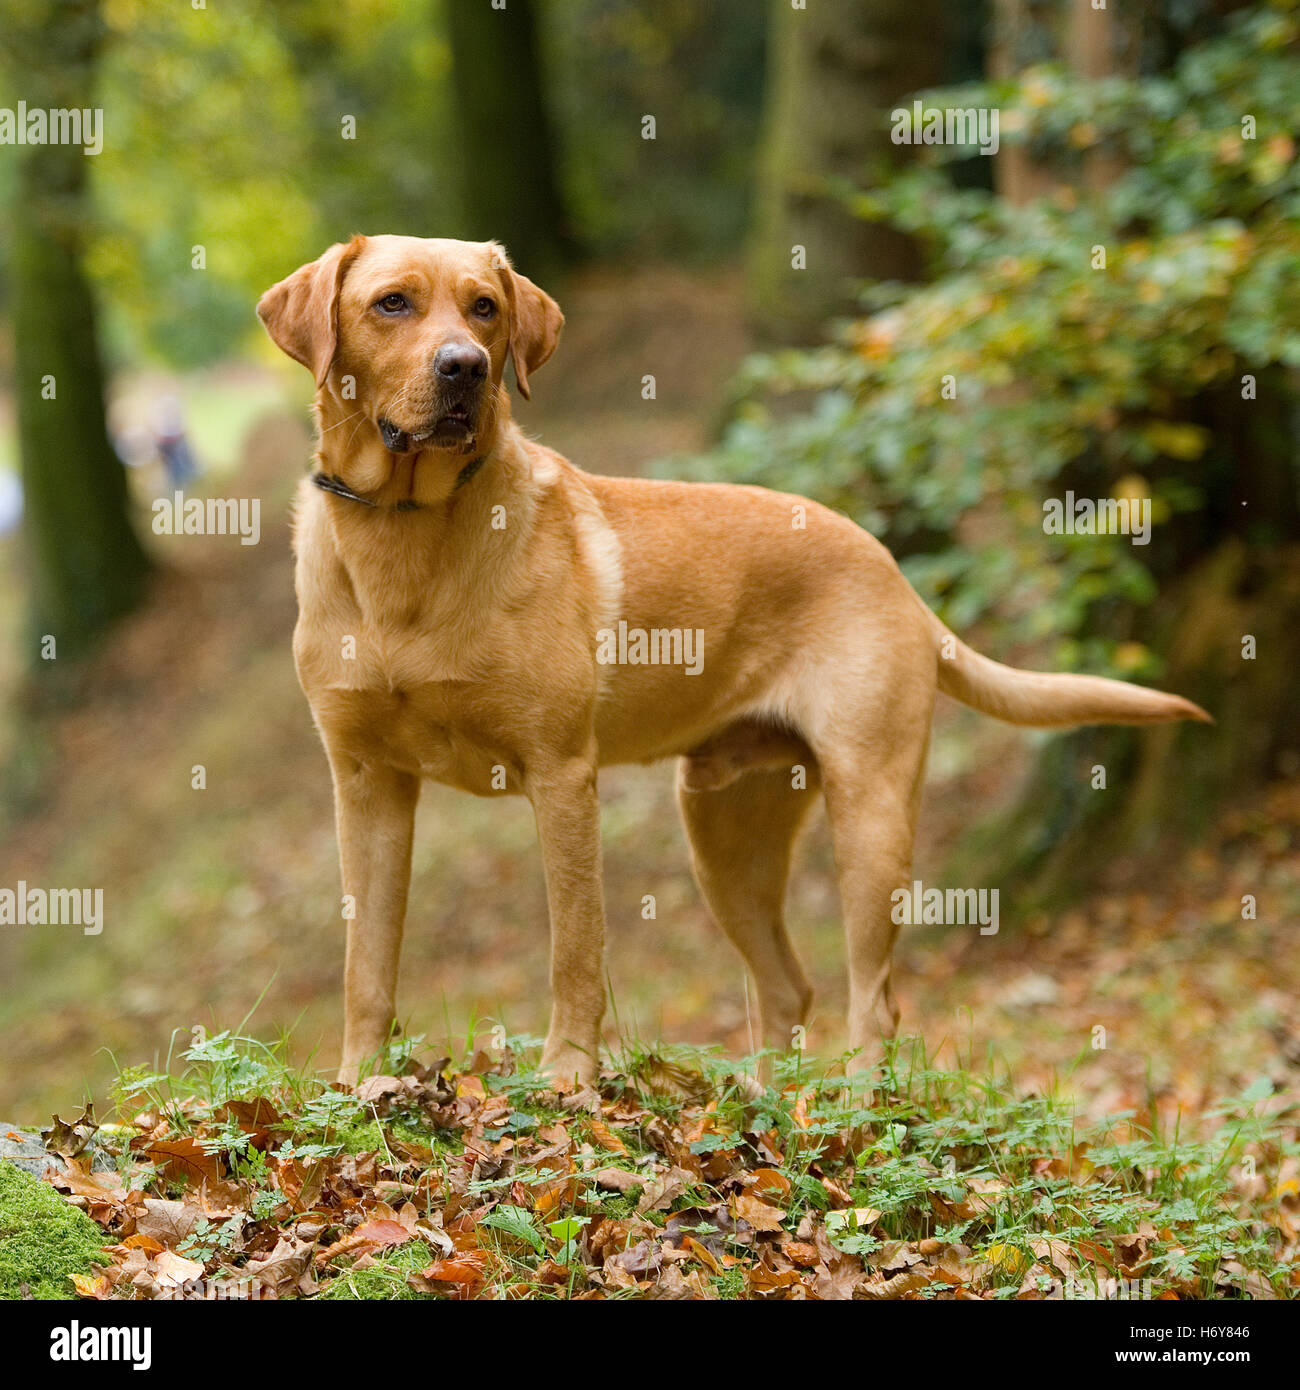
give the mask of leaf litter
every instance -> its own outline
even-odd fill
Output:
[[[190,1049],[188,1083],[126,1072],[114,1092],[124,1122],[99,1128],[89,1108],[74,1125],[54,1124],[46,1180],[108,1233],[108,1264],[74,1283],[85,1299],[354,1297],[812,1300],[1300,1297],[1300,1161],[1296,1105],[1265,1085],[1222,1105],[1218,1130],[1196,1139],[1150,1133],[1129,1113],[1085,1127],[1052,1097],[1016,1097],[1004,1083],[931,1067],[916,1043],[900,1045],[866,1089],[798,1057],[776,1058],[770,1086],[704,1050],[631,1048],[581,1097],[557,1095],[526,1067],[526,1046],[418,1063],[419,1039],[405,1040],[386,1071],[352,1089],[321,1084],[264,1061],[272,1048],[224,1034]]]

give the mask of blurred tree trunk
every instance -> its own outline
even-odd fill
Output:
[[[1025,68],[1052,56],[1059,33],[1060,15],[1053,9],[1043,15],[1040,0],[993,0],[993,19],[987,65],[990,79],[1010,79]],[[1035,157],[1033,151],[1018,143],[1004,140],[994,160],[996,192],[1010,202],[1020,204],[1050,193],[1059,186],[1058,172]]]
[[[913,151],[891,143],[889,114],[916,90],[939,84],[951,75],[948,63],[952,49],[950,7],[937,0],[817,0],[805,9],[794,9],[789,0],[770,0],[767,113],[761,147],[754,229],[749,258],[751,314],[767,335],[792,343],[824,340],[826,319],[852,309],[855,279],[911,279],[920,268],[915,245],[897,230],[854,217],[826,187],[826,180],[846,180],[858,186],[870,185],[875,163],[903,160]],[[804,247],[807,268],[794,268],[795,247]]]
[[[27,541],[32,557],[32,620],[37,639],[54,636],[58,659],[80,656],[115,618],[130,610],[140,598],[148,562],[130,521],[126,474],[109,441],[104,412],[104,383],[98,352],[94,299],[82,268],[85,231],[91,219],[87,156],[78,145],[32,146],[21,164],[14,205],[12,267],[18,416]],[[28,107],[93,107],[96,61],[103,33],[99,0],[44,0],[26,5],[23,22],[11,23],[9,37],[24,65]]]
[[[552,129],[546,107],[533,0],[509,0],[505,9],[495,9],[485,0],[448,0],[445,9],[452,52],[452,80],[462,182],[469,238],[504,242],[516,266],[532,278],[542,279],[570,258],[574,249],[557,180]]]
[[[1069,66],[1077,76],[1091,80],[1113,75],[1136,76],[1139,58],[1142,5],[1130,6],[1121,18],[1116,8],[1095,9],[1091,0],[1066,0],[1065,4],[1044,5],[1043,0],[994,0],[992,30],[987,63],[990,78],[1008,78],[1032,65],[1058,58]],[[995,186],[999,194],[1015,204],[1050,193],[1069,180],[1065,171],[1017,142],[1005,142],[995,158]],[[1090,190],[1104,188],[1122,172],[1122,165],[1109,151],[1090,149],[1083,154],[1081,183]]]

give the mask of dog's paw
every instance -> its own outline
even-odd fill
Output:
[[[598,1058],[594,1050],[590,1053],[567,1044],[552,1049],[549,1045],[544,1050],[539,1069],[547,1079],[552,1089],[562,1096],[566,1096],[593,1089],[599,1075]]]

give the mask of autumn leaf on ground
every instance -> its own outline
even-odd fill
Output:
[[[221,1182],[220,1162],[216,1155],[209,1154],[197,1139],[187,1136],[177,1139],[151,1142],[142,1150],[151,1161],[160,1165],[165,1176],[186,1179],[197,1185],[204,1181]]]

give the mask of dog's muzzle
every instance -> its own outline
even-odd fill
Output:
[[[419,433],[408,432],[384,417],[379,418],[377,423],[385,448],[394,453],[406,453],[428,446],[467,452],[475,444],[477,437],[476,417],[478,411],[463,403],[456,403],[439,415],[431,425]]]

